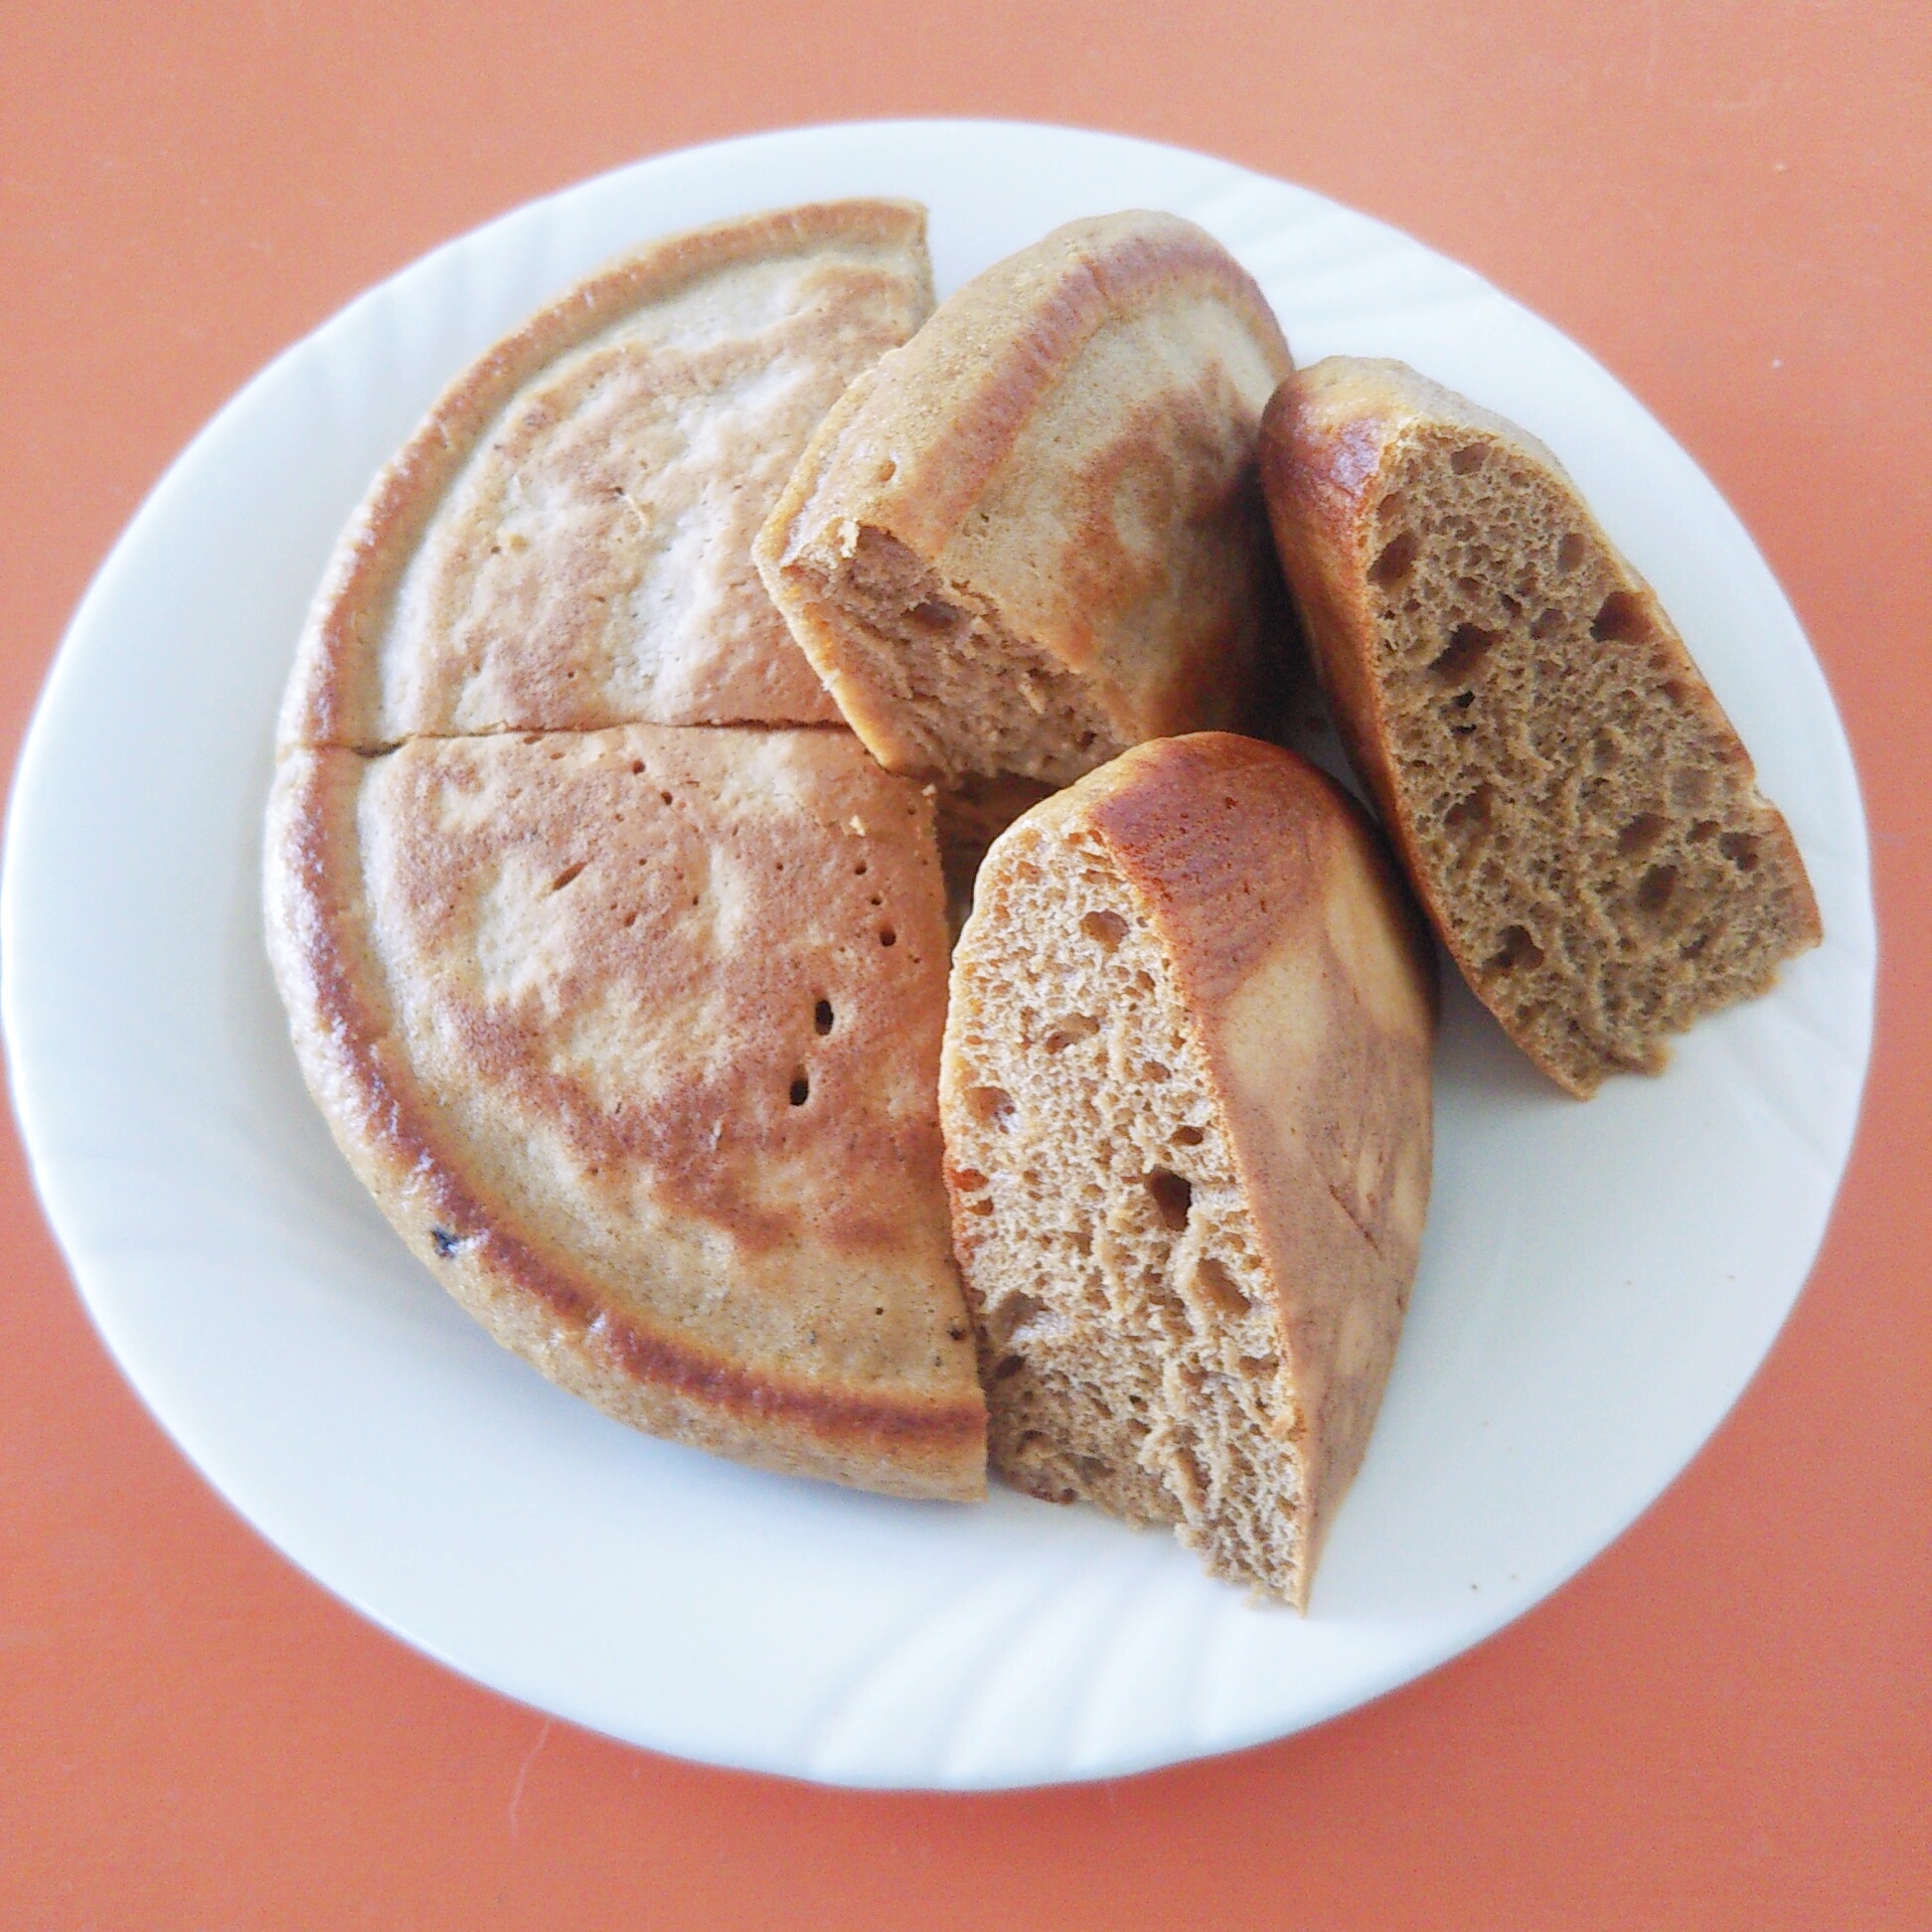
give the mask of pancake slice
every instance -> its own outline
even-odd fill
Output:
[[[1801,854],[1783,817],[1758,789],[1752,760],[1654,592],[1617,552],[1552,454],[1524,430],[1396,362],[1333,357],[1282,385],[1263,419],[1262,463],[1278,547],[1339,730],[1438,932],[1475,994],[1537,1066],[1574,1095],[1587,1098],[1613,1073],[1662,1071],[1672,1038],[1705,1016],[1769,990],[1783,961],[1820,943],[1821,921]]]
[[[663,241],[616,261],[556,300],[457,379],[376,485],[339,547],[310,619],[281,719],[281,743],[381,748],[419,734],[605,727],[625,724],[833,723],[839,715],[759,584],[749,547],[813,430],[853,378],[917,329],[932,305],[922,209],[907,203],[855,200],[752,217]]]
[[[918,334],[858,381],[819,430],[757,542],[757,567],[848,722],[886,768],[959,781],[1010,774],[1061,785],[1144,738],[1244,722],[1265,676],[1277,579],[1255,473],[1259,413],[1291,363],[1278,324],[1251,278],[1206,232],[1171,215],[1128,213],[1072,223],[987,270],[947,300]]]
[[[994,1467],[1020,1488],[1050,1501],[1086,1500],[1137,1523],[1171,1523],[1213,1572],[1303,1606],[1323,1536],[1366,1449],[1416,1271],[1430,1177],[1434,967],[1419,920],[1367,817],[1338,786],[1286,749],[1208,732],[1144,744],[1029,811],[992,846],[954,961],[940,1099],[958,1253],[977,1325]]]
[[[285,753],[270,808],[267,880],[270,951],[307,1081],[349,1160],[409,1246],[476,1317],[554,1379],[635,1426],[762,1466],[904,1496],[970,1500],[984,1494],[984,1408],[947,1225],[935,1094],[949,961],[932,801],[914,784],[883,774],[846,731],[632,727],[589,733],[415,740],[377,758],[330,746]]]

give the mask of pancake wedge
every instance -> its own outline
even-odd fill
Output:
[[[984,272],[943,303],[917,335],[857,381],[819,430],[757,542],[757,567],[847,721],[886,768],[957,782],[1006,773],[1061,785],[1143,738],[1243,721],[1263,675],[1276,577],[1254,469],[1259,411],[1292,365],[1277,323],[1251,277],[1203,230],[1169,215],[1129,213],[1073,223]]]
[[[630,727],[594,733],[415,740],[383,757],[326,746],[283,755],[270,808],[267,877],[269,949],[306,1079],[345,1154],[409,1247],[493,1333],[559,1382],[632,1425],[766,1467],[904,1496],[971,1499],[984,1494],[984,1412],[948,1231],[935,1108],[948,942],[930,799],[880,770],[845,731]]]
[[[1782,961],[1819,943],[1823,928],[1802,859],[1783,817],[1758,790],[1752,761],[1655,594],[1617,552],[1551,453],[1523,430],[1397,363],[1336,357],[1296,376],[1271,401],[1263,430],[1263,464],[1276,540],[1340,732],[1439,934],[1477,996],[1546,1074],[1582,1098],[1615,1071],[1660,1072],[1671,1037],[1702,1016],[1770,989]]]
[[[646,246],[577,285],[485,355],[448,390],[377,484],[340,544],[312,614],[281,716],[281,742],[379,748],[415,735],[620,725],[624,724],[836,723],[838,714],[761,589],[749,546],[816,425],[855,376],[917,329],[932,304],[922,209],[906,203],[864,201],[813,206],[731,222]]]
[[[993,844],[954,960],[940,1094],[956,1244],[976,1322],[994,1467],[1020,1488],[1051,1501],[1087,1500],[1138,1523],[1169,1523],[1214,1573],[1303,1606],[1325,1532],[1367,1447],[1414,1278],[1430,1180],[1435,973],[1423,926],[1367,816],[1331,781],[1290,751],[1209,732],[1142,745],[1034,808]]]

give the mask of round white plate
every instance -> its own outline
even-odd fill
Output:
[[[1868,1047],[1875,953],[1864,829],[1851,757],[1825,682],[1781,593],[1731,511],[1665,431],[1587,355],[1460,266],[1317,196],[1193,153],[1070,130],[969,122],[801,129],[671,155],[584,184],[449,244],[365,296],[262,373],[195,440],[133,521],[74,619],[29,737],[12,806],[0,918],[6,1035],[20,1119],[47,1210],[106,1343],[166,1428],[214,1485],[292,1561],[402,1639],[516,1698],[620,1738],[694,1758],[858,1785],[991,1787],[1116,1774],[1281,1735],[1376,1695],[1473,1644],[1551,1590],[1632,1522],[1707,1438],[1761,1360],[1806,1278],[1849,1151]],[[1179,211],[1215,233],[1259,277],[1303,362],[1334,351],[1397,355],[1526,424],[1555,448],[1680,622],[1804,848],[1829,935],[1768,998],[1697,1028],[1661,1081],[1622,1079],[1582,1106],[1540,1081],[1459,988],[1450,989],[1439,1065],[1437,1182],[1414,1305],[1367,1464],[1337,1523],[1305,1621],[1207,1580],[1171,1539],[999,1492],[985,1509],[910,1505],[753,1473],[625,1431],[497,1349],[404,1250],[340,1159],[302,1087],[263,956],[256,871],[274,712],[306,603],[345,516],[435,393],[471,356],[599,259],[653,236],[773,204],[883,192],[926,201],[941,292],[1069,217],[1139,205]]]

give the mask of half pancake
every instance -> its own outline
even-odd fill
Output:
[[[883,772],[845,731],[631,728],[592,733],[416,740],[381,758],[329,746],[284,754],[270,810],[267,880],[270,950],[306,1078],[346,1155],[407,1243],[494,1334],[561,1383],[635,1426],[763,1466],[900,1495],[970,1500],[984,1494],[984,1415],[941,1181],[936,1094],[948,941],[930,798]]]
[[[379,748],[416,735],[659,724],[834,723],[839,716],[757,580],[749,546],[816,426],[854,377],[914,332],[932,305],[922,210],[909,203],[860,201],[806,207],[732,222],[643,247],[574,287],[479,360],[447,391],[377,484],[340,544],[312,614],[282,714],[281,742]]]
[[[945,302],[913,340],[857,381],[820,429],[757,542],[758,569],[848,721],[886,768],[958,780],[1009,773],[1061,785],[1145,738],[1243,723],[1264,670],[1278,581],[1261,506],[1255,456],[1261,408],[1292,365],[1278,325],[1253,280],[1207,233],[1171,215],[1129,213],[1073,223],[981,274]]]

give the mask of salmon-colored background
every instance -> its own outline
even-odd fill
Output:
[[[1471,263],[1582,341],[1659,413],[1740,510],[1804,618],[1844,708],[1868,793],[1884,948],[1878,1042],[1861,1135],[1823,1258],[1788,1330],[1734,1416],[1657,1508],[1566,1590],[1482,1649],[1379,1703],[1277,1746],[1108,1786],[979,1799],[859,1796],[687,1767],[546,1721],[406,1653],[287,1567],[204,1487],[150,1421],[96,1343],[36,1208],[15,1139],[0,1141],[0,1918],[19,1927],[931,1926],[1922,1927],[1932,1923],[1932,873],[1924,747],[1931,719],[1932,13],[1914,0],[1657,0],[1602,9],[1531,3],[1015,0],[918,8],[845,0],[614,5],[63,5],[15,0],[0,11],[0,744],[9,767],[67,615],[129,514],[196,426],[276,350],[426,247],[528,198],[653,151],[771,125],[877,115],[981,114],[1071,121],[1194,144],[1333,194]]]

